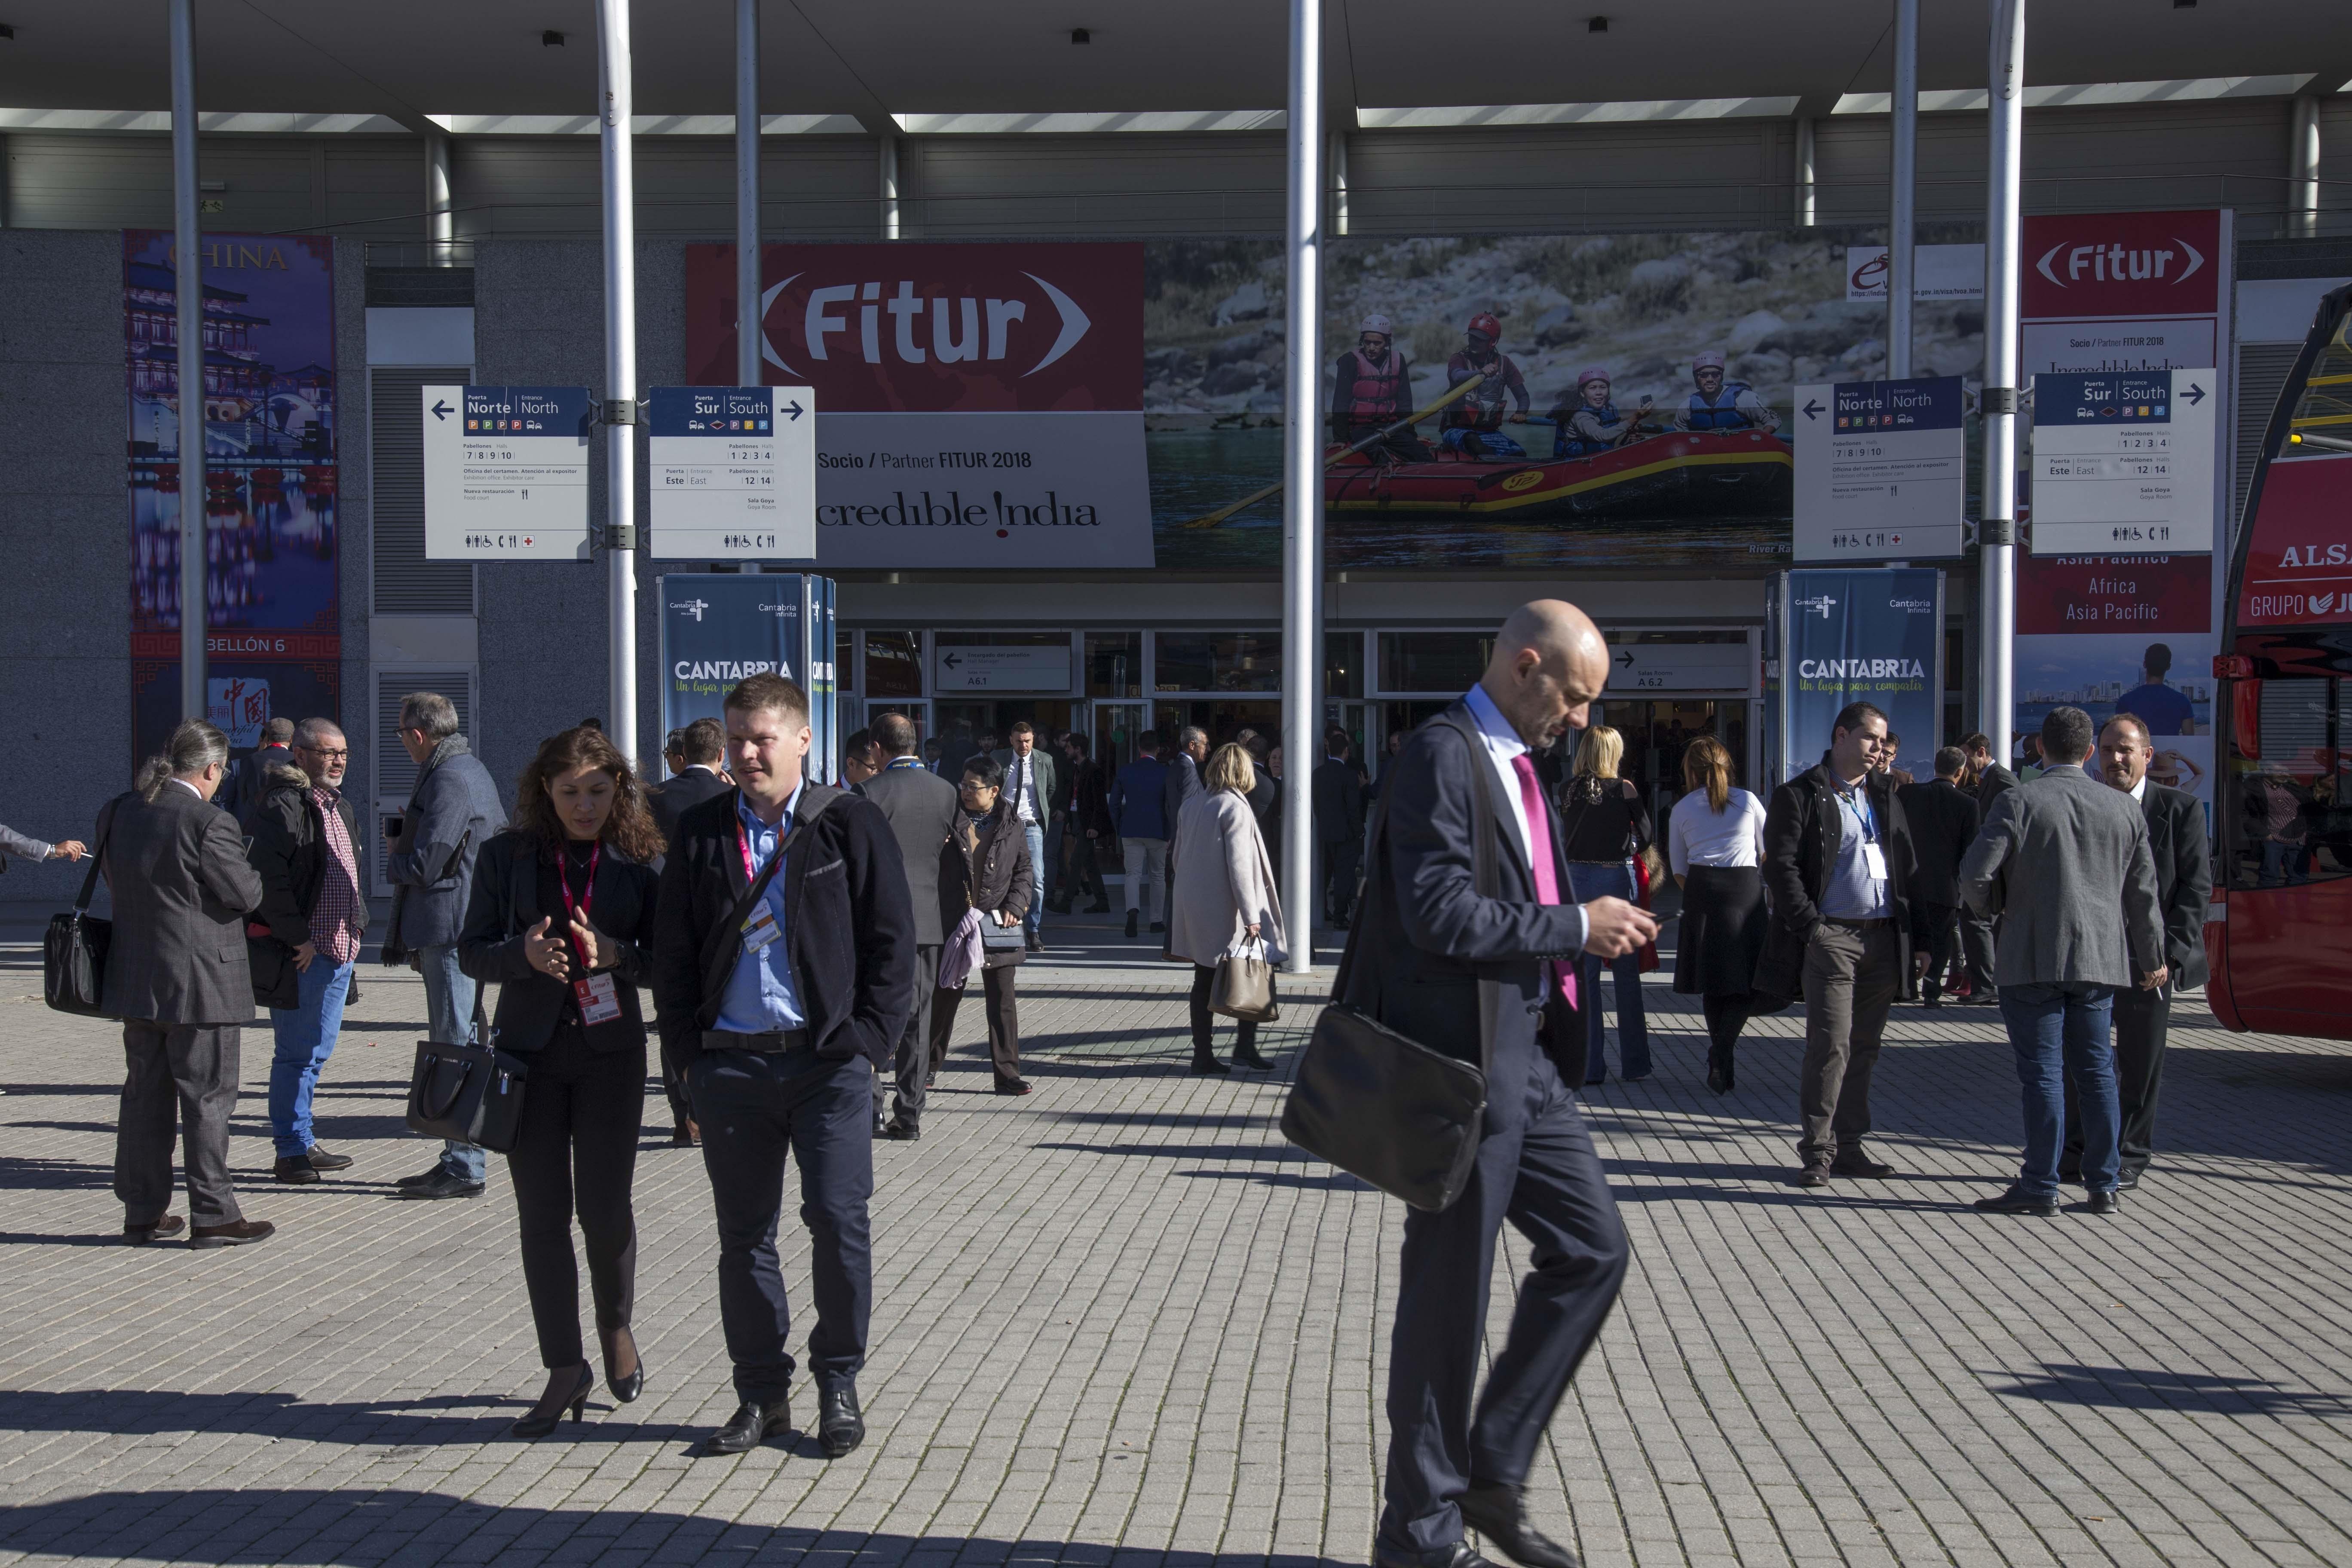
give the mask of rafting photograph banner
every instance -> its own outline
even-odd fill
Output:
[[[252,748],[270,717],[340,719],[341,625],[331,239],[315,236],[206,234],[201,252],[205,352],[207,675],[209,715],[239,751]],[[177,257],[168,231],[123,231],[134,757],[158,752],[179,718],[180,511]]]
[[[1846,299],[1848,231],[1822,229],[1800,237],[1782,232],[1336,239],[1326,268],[1323,372],[1327,563],[1335,568],[1421,570],[1774,566],[1791,548],[1792,387],[1810,381],[1866,381],[1885,374],[1885,305]],[[1177,569],[1280,569],[1281,443],[1285,278],[1280,246],[1270,241],[1158,241],[1146,246],[1143,400],[1158,564]],[[1916,309],[1915,374],[1977,377],[1982,357],[1980,301],[1921,299]]]

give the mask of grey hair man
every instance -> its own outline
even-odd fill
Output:
[[[457,966],[457,945],[477,857],[488,838],[507,826],[497,787],[460,731],[455,706],[442,694],[421,690],[402,699],[397,738],[418,771],[404,811],[385,822],[386,874],[395,889],[389,930],[383,946],[384,963],[411,963],[424,977],[431,1038],[454,1044],[470,1040],[478,986]],[[403,1197],[434,1199],[477,1196],[486,1186],[486,1153],[477,1145],[448,1141],[436,1165],[400,1183]]]

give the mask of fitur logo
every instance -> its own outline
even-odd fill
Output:
[[[898,361],[910,364],[997,361],[1009,358],[1013,327],[1027,321],[1030,301],[982,297],[920,298],[911,281],[900,279],[886,300],[881,281],[821,286],[809,290],[802,325],[802,342],[812,361],[824,362],[852,343],[830,344],[831,336],[855,334],[856,353],[867,364],[883,363],[882,311],[892,317],[889,342]],[[1067,293],[1034,273],[1023,273],[1041,289],[1057,315],[1059,330],[1051,346],[1021,377],[1035,374],[1069,354],[1093,326],[1090,318]],[[796,273],[766,289],[761,298],[762,319],[779,296],[806,273]],[[765,359],[796,376],[803,374],[778,353],[772,339],[762,332]],[[930,318],[928,351],[918,335],[924,316]],[[856,304],[856,322],[831,308]]]
[[[2179,249],[2158,247],[2134,249],[2121,244],[2055,245],[2036,261],[2036,269],[2053,284],[2063,289],[2083,281],[2112,282],[2158,280],[2177,284],[2187,280],[2204,266],[2204,256],[2188,242],[2176,237],[2171,244]],[[2060,277],[2053,263],[2064,251],[2064,278]]]

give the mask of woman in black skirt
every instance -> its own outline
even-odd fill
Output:
[[[630,764],[599,729],[582,726],[546,740],[521,777],[513,828],[489,840],[478,857],[457,956],[464,973],[500,984],[494,1030],[498,1047],[530,1063],[517,1142],[508,1155],[519,1214],[523,1270],[548,1383],[535,1407],[512,1427],[518,1436],[547,1436],[567,1410],[577,1421],[595,1380],[583,1354],[572,1227],[575,1213],[585,1242],[592,1296],[608,1385],[618,1401],[635,1400],[645,1379],[631,1330],[636,1241],[630,1192],[645,1102],[646,1030],[636,989],[646,974],[654,931],[656,879],[650,864],[664,847]]]
[[[1760,874],[1766,808],[1754,794],[1732,785],[1733,765],[1727,749],[1713,736],[1701,735],[1686,746],[1681,766],[1685,791],[1671,812],[1668,839],[1670,868],[1684,893],[1673,986],[1677,994],[1700,994],[1709,1033],[1708,1087],[1720,1095],[1734,1088],[1734,1047],[1750,1013],[1752,976],[1766,937],[1768,921]]]

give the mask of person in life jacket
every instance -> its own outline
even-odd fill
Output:
[[[1585,457],[1606,451],[1642,433],[1641,421],[1652,411],[1653,400],[1645,395],[1631,415],[1622,414],[1613,403],[1609,372],[1600,367],[1590,367],[1579,372],[1573,395],[1564,392],[1549,415],[1555,424],[1554,458]]]
[[[1402,353],[1392,346],[1392,325],[1389,317],[1374,312],[1360,322],[1359,344],[1337,361],[1331,402],[1330,428],[1334,439],[1349,446],[1403,420],[1411,412],[1411,365]],[[1433,454],[1409,426],[1383,437],[1366,451],[1407,461],[1426,461]]]
[[[1482,312],[1467,322],[1465,348],[1451,356],[1447,368],[1448,389],[1481,374],[1486,378],[1478,386],[1446,408],[1440,439],[1466,457],[1486,460],[1515,460],[1527,456],[1519,442],[1499,433],[1508,404],[1516,402],[1516,409],[1507,416],[1509,423],[1526,424],[1532,400],[1517,365],[1497,349],[1501,325],[1494,314]]]
[[[1779,419],[1745,382],[1727,381],[1724,356],[1713,351],[1698,353],[1692,362],[1696,390],[1675,416],[1675,424],[1680,430],[1704,432],[1756,430],[1769,434],[1777,429]]]

